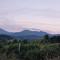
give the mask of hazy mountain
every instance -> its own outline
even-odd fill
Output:
[[[15,36],[22,36],[33,35],[42,36],[48,33],[41,31],[35,31],[25,30],[23,31],[14,33]]]
[[[10,33],[0,28],[0,35],[3,34],[8,34]]]
[[[15,38],[28,39],[36,39],[41,37],[47,34],[48,34],[48,33],[41,31],[34,31],[26,30],[19,32],[12,33],[14,32],[11,33],[4,30],[0,28],[0,35],[5,34],[3,35],[8,35],[16,37]]]
[[[25,30],[23,31],[14,33],[13,35],[17,37],[17,38],[26,39],[38,39],[43,36],[47,34],[49,33],[47,33],[42,31],[38,32],[40,31],[35,31]]]

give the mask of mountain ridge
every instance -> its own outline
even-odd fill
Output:
[[[0,28],[0,35],[5,34],[3,35],[8,35],[13,36],[17,38],[28,39],[34,39],[39,38],[49,33],[46,32],[40,31],[34,31],[28,30],[24,30],[20,32],[13,32],[15,33],[11,32],[8,32]]]

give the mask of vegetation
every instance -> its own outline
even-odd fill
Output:
[[[5,39],[1,40],[0,41],[0,60],[60,60],[60,36],[56,36],[50,37],[47,35],[45,35],[42,39],[38,40],[30,40],[32,41],[26,40],[15,40],[17,39],[13,40],[5,40],[7,39],[3,40]]]

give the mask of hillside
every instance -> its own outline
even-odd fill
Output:
[[[23,39],[38,39],[42,37],[47,34],[49,34],[47,32],[39,31],[34,31],[26,30],[18,32],[13,32],[15,33],[11,32],[8,32],[2,29],[0,29],[0,35],[5,34],[3,35],[8,35],[16,38]]]

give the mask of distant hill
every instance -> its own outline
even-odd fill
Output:
[[[15,36],[22,36],[33,35],[42,36],[48,33],[42,31],[38,32],[40,31],[35,31],[25,30],[23,31],[14,33]]]
[[[0,35],[3,34],[8,34],[10,33],[0,28]]]
[[[17,38],[26,39],[38,39],[47,34],[49,33],[47,33],[42,31],[38,32],[40,31],[35,31],[25,30],[23,31],[14,33],[13,36],[16,36]]]
[[[34,31],[26,30],[19,32],[12,33],[14,32],[10,33],[12,32],[8,32],[0,28],[0,35],[4,35],[2,34],[10,36],[17,38],[24,39],[37,39],[47,34],[48,34],[48,33],[41,31]]]
[[[0,40],[9,40],[13,39],[13,37],[8,35],[2,35],[1,33],[0,38]]]

